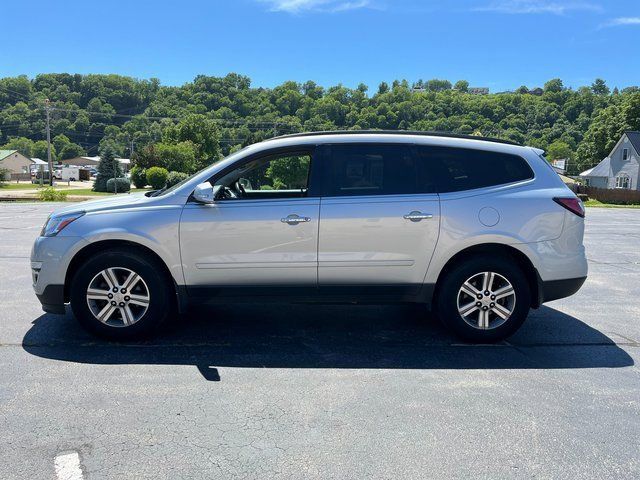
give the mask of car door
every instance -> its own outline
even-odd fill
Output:
[[[342,292],[347,292],[349,287],[363,291],[375,292],[380,290],[361,287],[382,286],[385,293],[416,294],[421,286],[438,238],[440,215],[439,201],[435,186],[418,167],[413,146],[404,144],[336,144],[323,146],[321,157],[323,176],[323,196],[320,209],[319,252],[318,278],[320,287],[341,286]]]
[[[180,244],[185,280],[190,292],[199,295],[214,293],[225,287],[260,287],[266,292],[265,287],[284,286],[317,286],[317,242],[320,198],[311,195],[309,181],[313,152],[309,149],[265,154],[240,161],[210,180],[214,187],[221,186],[220,197],[212,204],[187,203],[183,211],[180,224]]]

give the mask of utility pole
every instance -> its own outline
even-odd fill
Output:
[[[45,99],[46,123],[47,150],[47,157],[49,172],[49,185],[53,187],[53,166],[51,152],[50,124],[50,103],[49,99]]]
[[[130,140],[130,161],[133,157],[134,149],[134,143],[133,136]]]
[[[114,193],[116,194],[118,193],[117,176],[117,167],[118,161],[114,155],[113,162],[115,163],[113,164],[114,170]]]

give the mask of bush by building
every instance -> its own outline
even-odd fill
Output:
[[[161,189],[165,187],[167,182],[168,172],[165,168],[159,167],[152,167],[148,169],[147,168],[146,173],[147,183],[155,190]]]
[[[172,171],[168,173],[166,185],[167,187],[171,187],[184,180],[190,176],[186,173],[176,171]]]
[[[146,170],[136,165],[130,170],[131,180],[135,187],[139,189],[143,188],[147,185]]]
[[[112,193],[122,193],[129,192],[131,188],[130,181],[126,178],[112,178],[107,181],[106,186],[106,191]]]

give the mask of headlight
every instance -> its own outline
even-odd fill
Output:
[[[48,218],[43,227],[41,232],[41,236],[50,237],[57,235],[61,231],[67,226],[74,221],[83,216],[85,213],[85,211],[71,213],[58,215],[52,215]]]

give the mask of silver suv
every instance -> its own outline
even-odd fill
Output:
[[[541,150],[496,140],[448,135],[391,132],[326,133],[285,136],[247,147],[169,189],[71,205],[50,215],[31,253],[34,289],[46,312],[63,313],[68,302],[80,323],[93,333],[116,340],[151,334],[166,318],[194,303],[282,300],[321,302],[411,302],[423,304],[460,337],[473,342],[494,342],[513,334],[523,323],[531,307],[576,293],[586,279],[587,265],[583,244],[584,208],[546,161]]]

